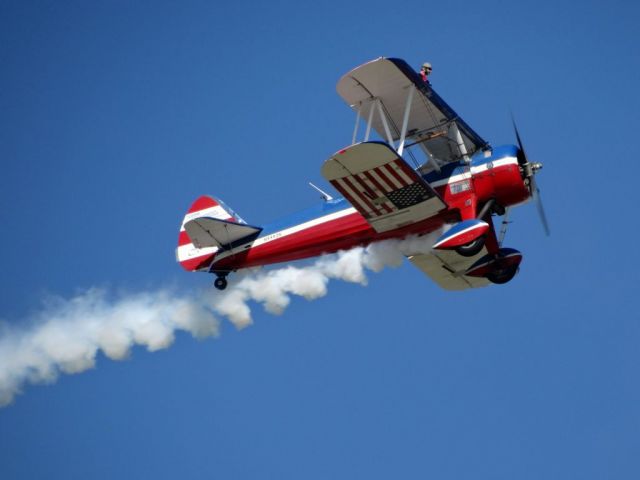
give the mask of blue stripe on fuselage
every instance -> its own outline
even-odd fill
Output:
[[[352,207],[350,203],[343,198],[339,198],[333,199],[303,210],[265,225],[260,237],[262,237],[297,225]]]
[[[518,148],[514,145],[503,145],[492,149],[491,156],[484,158],[484,152],[478,152],[472,157],[471,166],[478,166],[487,163],[491,161],[495,161],[507,157],[513,157],[517,156]]]
[[[264,226],[258,238],[269,235],[282,230],[352,207],[352,205],[343,198],[339,197],[332,200],[324,202],[272,222]],[[513,145],[505,145],[494,148],[491,155],[487,157],[484,156],[484,152],[478,152],[472,157],[471,162],[472,167],[478,166],[507,157],[513,157],[517,155],[517,147]],[[434,171],[422,176],[427,182],[432,183],[448,178],[452,176],[464,173],[467,166],[463,161],[456,163],[450,163],[442,167],[440,172]]]
[[[518,148],[513,145],[503,145],[493,149],[490,156],[486,157],[484,152],[480,151],[475,154],[471,159],[470,166],[475,167],[508,157],[517,157]],[[431,184],[435,183],[456,175],[462,174],[466,172],[467,164],[463,161],[447,164],[441,167],[441,172],[434,171],[422,176],[426,181]]]

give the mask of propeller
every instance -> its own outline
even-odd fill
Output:
[[[517,156],[518,162],[522,168],[525,177],[529,182],[529,188],[533,201],[535,202],[540,220],[546,235],[550,236],[550,230],[542,202],[540,191],[537,185],[535,178],[536,172],[542,168],[542,164],[535,162],[529,162],[514,118],[512,114],[512,121],[519,149]]]
[[[550,230],[545,212],[541,198],[540,191],[535,180],[535,170],[534,173],[530,178],[530,187],[532,194],[534,202],[535,202],[539,217],[546,235],[546,236],[550,236]]]

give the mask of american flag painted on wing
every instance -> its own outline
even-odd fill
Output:
[[[418,204],[434,196],[433,192],[419,175],[400,158],[363,172],[331,180],[332,185],[345,196],[348,201],[353,205],[367,218],[383,216]]]

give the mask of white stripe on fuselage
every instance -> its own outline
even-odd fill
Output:
[[[469,172],[464,173],[452,176],[430,183],[431,187],[436,188],[440,187],[463,180],[468,179],[472,176],[487,170],[489,170],[489,164],[492,165],[491,169],[497,168],[512,164],[517,164],[517,157],[507,157],[497,160],[484,163],[478,166],[472,166]]]
[[[442,240],[434,244],[433,247],[434,249],[439,247],[439,246],[452,240],[453,239],[471,231],[475,229],[481,228],[485,228],[486,222],[482,222],[482,224],[479,224],[473,225],[462,230],[448,237],[446,237]]]
[[[189,243],[178,247],[177,246],[176,253],[178,261],[184,261],[189,260],[194,258],[203,257],[210,255],[214,253],[218,250],[218,247],[211,247],[197,248],[193,243]]]
[[[255,241],[246,243],[234,248],[231,250],[223,252],[214,259],[217,261],[237,252],[242,250],[245,246],[249,245],[253,248],[260,246],[307,229],[344,217],[357,212],[354,207],[348,207],[344,209],[318,218],[316,218],[308,221],[264,236],[256,239]]]
[[[215,259],[216,262],[242,250],[249,245],[254,248],[313,227],[338,219],[357,212],[354,207],[348,207],[343,210],[308,221],[261,237],[252,242],[245,243],[228,251],[221,252]],[[488,170],[488,162],[479,166],[471,167],[470,171],[443,179],[432,183],[431,187],[435,188],[443,186],[463,180],[468,179],[473,175]],[[508,157],[491,162],[492,169],[515,163],[517,163],[517,158],[513,157]]]

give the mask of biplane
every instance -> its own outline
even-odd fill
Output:
[[[325,201],[318,205],[264,226],[255,226],[247,223],[220,200],[210,196],[201,196],[191,205],[181,225],[176,256],[184,270],[214,273],[217,277],[214,284],[218,289],[226,289],[228,273],[241,269],[313,257],[380,241],[442,232],[428,252],[408,256],[408,260],[444,289],[459,290],[509,282],[517,274],[522,258],[520,251],[502,246],[510,208],[533,199],[537,204],[543,226],[548,235],[548,227],[535,178],[542,164],[529,161],[514,121],[517,144],[493,148],[460,117],[413,68],[401,59],[381,57],[357,67],[343,76],[336,85],[338,93],[357,115],[351,144],[329,157],[322,166],[321,174],[342,196],[335,198],[319,189]],[[494,215],[504,217],[499,233],[493,222]]]

